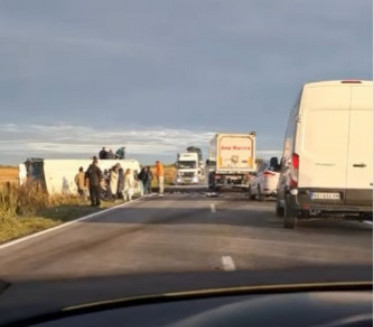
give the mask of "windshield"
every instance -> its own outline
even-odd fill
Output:
[[[197,162],[195,161],[178,161],[178,168],[181,169],[192,169],[197,168]]]
[[[372,268],[373,157],[372,4],[369,0],[351,1],[347,0],[281,1],[188,0],[22,1],[0,1],[0,263],[0,326],[6,317],[16,319],[34,310],[51,311],[70,305],[131,296],[237,286],[362,280]]]

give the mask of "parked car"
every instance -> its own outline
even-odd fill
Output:
[[[255,175],[252,179],[249,184],[248,193],[249,199],[256,199],[262,201],[267,197],[275,197],[277,194],[277,188],[279,177],[279,166],[277,158],[273,158],[269,161],[263,162],[259,167],[259,168]]]
[[[372,219],[373,205],[373,102],[373,81],[343,80],[311,83],[305,84],[295,105],[290,114],[284,142],[284,147],[281,162],[281,172],[278,186],[276,212],[278,216],[284,216],[284,228],[296,228],[298,218],[307,218],[311,216],[331,217],[337,214],[345,218],[352,218],[361,220]]]

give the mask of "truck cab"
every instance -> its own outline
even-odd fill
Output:
[[[176,184],[198,184],[201,178],[201,170],[198,155],[197,153],[182,153],[177,155],[177,165]]]

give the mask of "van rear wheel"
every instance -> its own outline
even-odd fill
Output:
[[[284,212],[284,228],[291,229],[295,229],[297,225],[297,211],[294,209],[292,207],[290,203],[289,199],[286,198]]]

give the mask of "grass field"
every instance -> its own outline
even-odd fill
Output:
[[[166,165],[164,166],[165,180],[165,184],[168,185],[172,184],[175,182],[176,176],[176,169],[174,165]],[[157,185],[157,183],[156,178],[153,178],[152,183],[152,187],[156,187]],[[154,177],[155,175],[155,167],[151,167],[151,170]]]
[[[4,182],[8,182],[8,181],[12,182],[17,181],[18,177],[18,167],[6,166],[0,166],[0,183]]]

